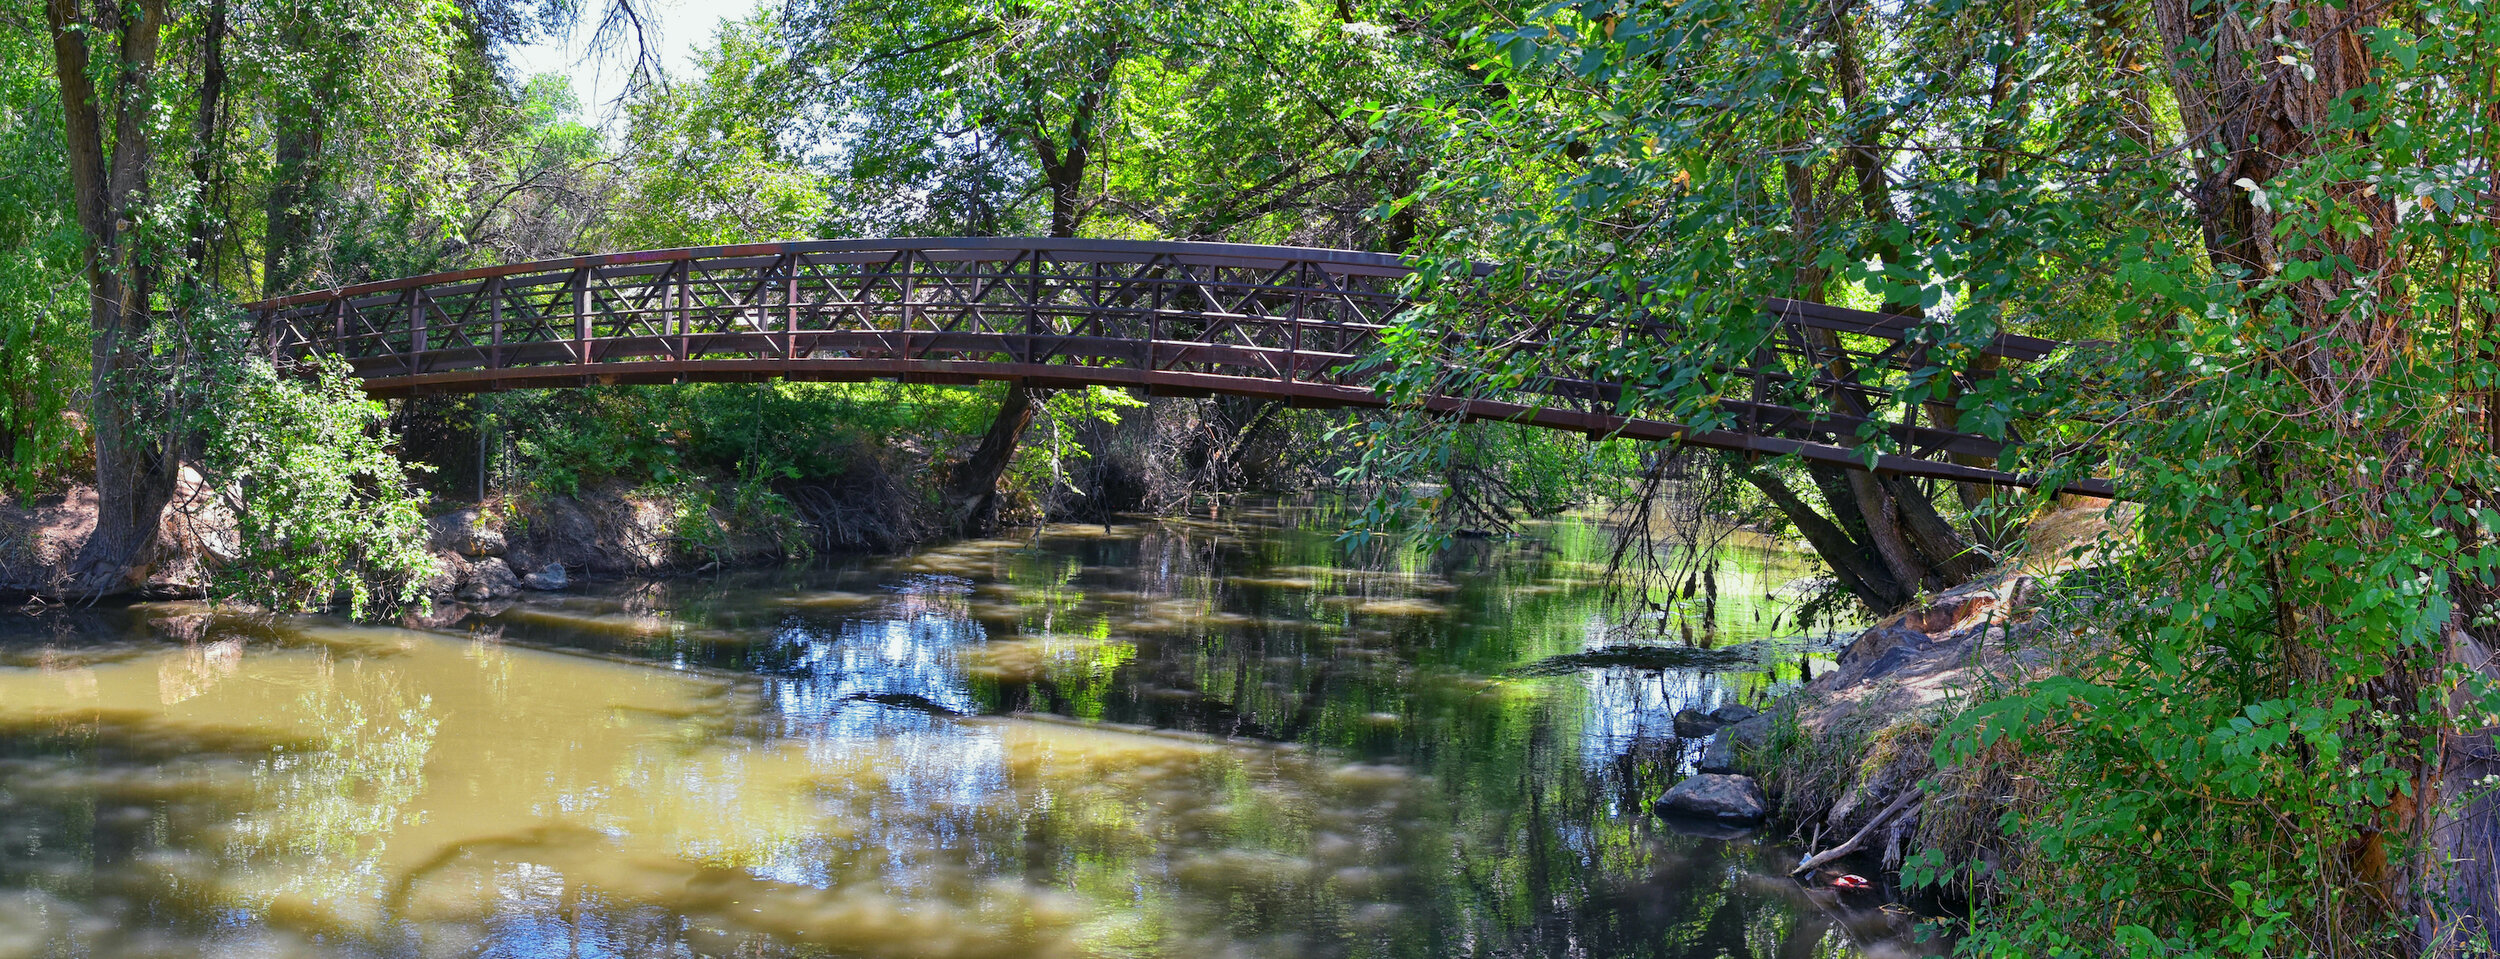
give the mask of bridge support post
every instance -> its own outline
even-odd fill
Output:
[[[500,370],[504,368],[503,350],[504,326],[503,277],[492,277],[487,280],[484,290],[489,300],[489,309],[491,342],[489,356],[489,369]]]
[[[425,297],[423,288],[411,289],[408,294],[410,331],[408,351],[403,364],[410,375],[423,373],[422,358],[427,348],[427,328],[425,312]]]
[[[590,292],[591,272],[589,267],[575,269],[571,284],[571,294],[575,325],[575,363],[586,366],[592,362],[591,349],[592,321],[590,311],[591,296]]]

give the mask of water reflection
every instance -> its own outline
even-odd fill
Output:
[[[963,542],[884,562],[705,582],[620,585],[530,601],[452,631],[357,628],[311,618],[268,622],[176,605],[12,618],[0,631],[0,958],[42,955],[1436,956],[1440,955],[1815,956],[1905,950],[1900,919],[1775,877],[1793,850],[1676,835],[1645,815],[1644,804],[1688,767],[1698,745],[1674,737],[1673,711],[1763,695],[1777,672],[1610,667],[1530,677],[1519,666],[1623,640],[1595,600],[1596,530],[1559,523],[1535,545],[1476,545],[1470,557],[1387,556],[1377,569],[1336,566],[1331,508],[1273,504],[1228,520],[1057,526],[1024,538]],[[1758,564],[1721,573],[1727,584],[1803,572]]]

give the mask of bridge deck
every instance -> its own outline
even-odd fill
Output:
[[[263,348],[280,355],[329,354],[345,358],[373,395],[691,381],[898,379],[946,384],[1005,379],[1041,386],[1108,385],[1176,395],[1237,394],[1312,406],[1387,407],[1392,401],[1373,385],[1380,338],[1417,306],[1400,291],[1412,269],[1394,255],[1226,244],[1019,238],[943,238],[785,243],[640,252],[536,262],[379,282],[250,304]],[[1916,407],[1885,416],[1892,392],[1859,377],[1922,366],[1914,319],[1776,299],[1765,304],[1763,342],[1752,363],[1719,368],[1751,392],[1720,404],[1735,429],[1699,429],[1625,412],[1621,386],[1576,374],[1552,343],[1585,352],[1591,344],[1676,336],[1668,326],[1601,326],[1593,318],[1524,316],[1488,307],[1439,325],[1428,335],[1535,359],[1535,373],[1507,390],[1426,395],[1415,404],[1448,415],[1760,453],[1861,468],[1860,429],[1879,430],[1896,450],[1875,459],[1876,471],[2019,487],[2037,479],[1992,468],[2005,444],[1926,421]],[[2017,362],[2044,358],[2060,343],[2002,334],[1984,352]],[[2107,480],[2087,480],[2068,489],[2108,496]]]

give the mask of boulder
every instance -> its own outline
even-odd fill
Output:
[[[1743,705],[1730,703],[1719,707],[1711,711],[1708,715],[1710,719],[1722,725],[1731,725],[1751,719],[1761,715],[1759,711]]]
[[[456,553],[445,550],[437,550],[433,552],[435,572],[420,583],[420,590],[427,595],[438,597],[449,597],[455,594],[467,574],[468,562]]]
[[[438,549],[450,550],[471,559],[502,556],[507,546],[504,535],[492,527],[478,510],[465,508],[436,516],[428,520],[433,546]]]
[[[400,623],[403,627],[411,629],[440,629],[455,625],[468,617],[472,608],[456,602],[432,603],[422,608],[412,607],[402,610]]]
[[[1883,626],[1864,630],[1837,656],[1837,664],[1845,669],[1855,667],[1860,664],[1879,657],[1894,648],[1903,646],[1922,647],[1930,641],[1929,634],[1902,626]]]
[[[549,563],[521,578],[521,583],[525,588],[542,591],[554,591],[566,589],[568,585],[568,576],[565,566],[560,563]]]
[[[1747,838],[1758,832],[1759,824],[1749,825],[1724,822],[1718,820],[1697,818],[1679,813],[1660,813],[1660,820],[1669,831],[1680,835],[1719,840],[1734,840]]]
[[[1761,822],[1769,812],[1768,800],[1760,786],[1749,776],[1705,773],[1688,778],[1671,789],[1654,803],[1653,810],[1661,816],[1680,816],[1734,824],[1755,824]]]
[[[1677,737],[1685,739],[1699,739],[1713,734],[1726,724],[1697,709],[1685,708],[1675,713],[1673,719],[1674,731]]]
[[[1851,684],[1881,677],[1897,669],[1931,648],[1933,640],[1929,634],[1900,626],[1886,626],[1865,630],[1838,656],[1837,663],[1844,681]]]
[[[522,588],[521,580],[501,558],[489,557],[468,564],[461,574],[454,596],[463,601],[472,603],[504,598],[517,594]]]
[[[1740,752],[1760,751],[1768,742],[1771,729],[1771,719],[1767,716],[1758,715],[1721,729],[1703,753],[1696,767],[1701,773],[1728,773],[1736,770]]]

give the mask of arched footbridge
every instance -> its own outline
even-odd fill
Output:
[[[1168,395],[1234,394],[1318,407],[1388,407],[1392,400],[1373,385],[1380,338],[1417,304],[1400,294],[1412,266],[1397,256],[1349,251],[1210,243],[1028,238],[929,238],[775,243],[584,256],[376,282],[248,304],[261,348],[281,357],[341,356],[374,396],[613,384],[770,380],[962,382],[1006,380],[1042,387],[1105,385]],[[1890,391],[1830,371],[1911,370],[1919,358],[1915,319],[1777,299],[1763,305],[1778,324],[1752,364],[1728,370],[1754,382],[1751,397],[1722,401],[1735,429],[1702,429],[1618,412],[1619,386],[1546,369],[1504,398],[1431,394],[1413,402],[1447,415],[1758,453],[1866,469],[1856,444],[1869,418],[1840,409],[1780,405],[1774,396],[1820,396],[1819,406],[1884,410]],[[1875,459],[1877,472],[2011,486],[2036,486],[2037,478],[1994,469],[2004,443],[1921,419],[1916,406],[1876,423],[1898,450]],[[1435,331],[1531,352],[1555,333],[1552,319],[1487,312],[1464,320],[1476,329]],[[1985,348],[2003,361],[2038,361],[2061,344],[2007,333]],[[2068,484],[2069,491],[2109,495],[2111,483],[2096,479]],[[1609,330],[1611,335],[1675,336],[1663,327]]]

